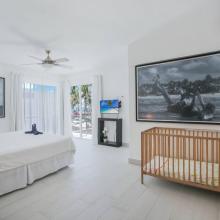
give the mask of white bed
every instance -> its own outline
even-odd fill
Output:
[[[33,183],[35,180],[41,178],[62,168],[69,165],[73,162],[73,157],[75,150],[75,148],[71,137],[68,137],[56,135],[42,134],[44,135],[36,135],[24,134],[24,132],[10,132],[0,134],[0,195],[4,194],[17,189],[22,188],[29,184]]]

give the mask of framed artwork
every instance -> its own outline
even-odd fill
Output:
[[[5,116],[5,78],[0,77],[0,118],[6,117]]]
[[[162,61],[146,64],[138,65],[135,67],[136,83],[136,120],[145,122],[150,121],[162,122],[195,123],[220,124],[220,51],[214,52],[203,54]]]

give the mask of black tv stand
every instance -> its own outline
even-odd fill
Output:
[[[118,147],[122,146],[122,119],[118,118],[98,118],[98,144],[103,145],[115,147]],[[112,121],[116,123],[116,141],[114,142],[110,141],[104,142],[103,138],[103,134],[102,132],[104,128],[105,121]]]

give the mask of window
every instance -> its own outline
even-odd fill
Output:
[[[44,132],[51,133],[57,133],[57,91],[56,86],[46,85],[35,84],[29,83],[24,83],[23,85],[23,89],[24,111],[24,122],[25,128],[26,130],[30,130],[33,123],[37,123],[37,129]]]

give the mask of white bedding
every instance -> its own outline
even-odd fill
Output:
[[[75,149],[71,137],[68,137],[56,135],[42,134],[44,135],[35,135],[25,134],[22,132],[10,132],[6,133],[0,134],[0,160],[8,163],[15,162],[30,163],[48,158],[61,153],[69,151],[75,151]]]
[[[71,137],[68,137],[56,135],[42,134],[44,135],[36,135],[24,134],[24,132],[11,132],[0,134],[0,195],[16,189],[21,188],[28,184],[30,184],[35,180],[56,171],[61,168],[69,165],[72,163],[73,155],[75,151],[75,148]],[[7,182],[7,185],[4,183]]]

